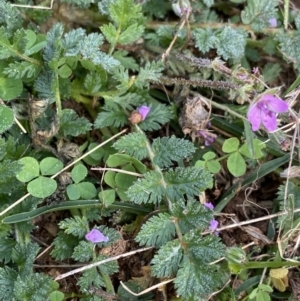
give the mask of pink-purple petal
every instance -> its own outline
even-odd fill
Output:
[[[92,229],[90,232],[85,235],[85,238],[89,241],[93,243],[108,242],[109,240],[110,239],[103,234],[97,229]]]
[[[264,113],[262,113],[262,122],[266,129],[271,132],[277,129],[277,125],[276,114],[270,111],[269,110],[268,114]]]
[[[141,106],[137,108],[137,110],[141,115],[143,120],[145,120],[145,119],[149,113],[150,111],[150,107],[146,106]]]
[[[204,206],[209,209],[213,210],[214,208],[213,204],[210,202],[206,203],[204,203]]]
[[[210,221],[210,225],[209,228],[211,231],[215,231],[217,229],[218,225],[219,224],[217,220],[214,219]]]
[[[287,111],[288,111],[288,105],[286,102],[275,96],[269,95],[265,95],[269,97],[263,99],[267,100],[267,104],[270,110],[274,112],[275,113],[283,113]]]
[[[255,131],[257,131],[259,129],[261,122],[261,111],[260,109],[257,105],[257,103],[253,104],[255,105],[250,106],[250,108],[247,115],[248,119],[252,126],[252,130]]]

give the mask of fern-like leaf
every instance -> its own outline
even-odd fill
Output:
[[[86,218],[84,217],[81,218],[80,216],[73,216],[75,217],[65,219],[59,223],[60,228],[63,229],[66,234],[71,234],[79,238],[83,238],[85,235],[87,231],[86,230],[88,226],[88,223]]]
[[[93,252],[94,246],[92,243],[84,241],[80,241],[79,245],[75,247],[72,256],[73,259],[80,262],[86,262],[90,260],[93,256]]]
[[[186,247],[185,249],[189,257],[198,262],[209,263],[214,261],[224,256],[225,254],[225,245],[222,244],[219,237],[214,235],[209,235],[204,237],[201,235],[201,231],[191,231],[184,236],[184,242]]]
[[[74,110],[68,109],[64,109],[63,111],[62,109],[62,114],[60,124],[60,131],[62,131],[63,135],[66,136],[70,135],[75,137],[88,131],[91,129],[91,124],[86,118],[82,117],[78,117],[78,116]]]
[[[115,127],[121,127],[128,123],[128,117],[123,110],[113,110],[109,109],[106,111],[100,112],[97,117],[95,121],[95,128],[100,128],[112,126]]]
[[[154,257],[151,262],[152,266],[151,267],[152,275],[159,278],[172,277],[176,274],[183,256],[183,251],[180,244],[178,239],[167,242],[161,247],[158,252]]]
[[[17,272],[7,266],[4,268],[0,267],[0,300],[10,301],[14,300],[13,299],[14,284],[16,280],[18,275]]]
[[[165,194],[165,190],[162,184],[162,178],[161,174],[155,171],[150,171],[152,172],[145,173],[143,179],[138,179],[127,191],[127,195],[131,201],[138,204],[147,203],[152,203],[156,204],[161,202],[162,199]]]
[[[125,153],[138,159],[138,160],[142,160],[148,156],[148,152],[146,146],[146,138],[144,134],[142,133],[131,133],[122,137],[116,142],[112,146],[120,152],[120,153],[125,152]]]
[[[155,155],[154,159],[154,163],[155,163],[161,167],[168,167],[173,165],[173,160],[177,162],[182,159],[186,158],[195,152],[195,148],[193,144],[189,141],[184,139],[179,139],[174,136],[170,137],[164,137],[155,139],[152,144],[152,149]]]
[[[171,170],[164,175],[165,181],[167,182],[167,186],[166,190],[168,197],[172,199],[180,199],[186,196],[190,196],[192,197],[199,194],[199,192],[211,187],[212,183],[212,175],[207,171],[201,168],[192,167],[184,168],[178,167],[177,169]]]
[[[156,216],[152,216],[147,223],[143,225],[138,235],[137,234],[136,240],[140,245],[153,246],[159,247],[163,245],[172,238],[175,234],[175,227],[170,215],[166,213],[160,213]]]
[[[212,293],[219,290],[225,283],[228,278],[228,273],[225,267],[220,268],[220,266],[216,265],[206,265],[201,262],[194,262],[190,261],[186,256],[182,264],[182,266],[178,271],[176,278],[174,282],[177,293],[180,296],[185,300],[192,301],[202,301],[207,300],[207,297]]]
[[[158,104],[150,104],[149,103],[150,111],[145,120],[139,124],[140,128],[145,131],[159,130],[165,123],[169,122],[172,117],[172,115],[170,109],[165,106],[165,105],[157,103]]]

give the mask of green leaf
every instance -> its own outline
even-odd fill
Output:
[[[130,187],[126,193],[130,200],[136,204],[149,203],[160,203],[165,193],[165,190],[162,185],[162,178],[161,174],[155,171],[151,171],[144,174],[144,179],[139,179]]]
[[[104,178],[104,182],[109,186],[113,188],[116,188],[115,178],[116,172],[108,171],[105,174]]]
[[[45,176],[52,175],[56,174],[57,173],[63,169],[63,167],[64,167],[62,162],[56,158],[50,157],[46,157],[48,158],[44,158],[40,163],[40,166],[41,174]]]
[[[212,265],[206,265],[200,262],[196,263],[185,258],[184,262],[182,263],[181,267],[178,271],[177,276],[174,281],[175,286],[177,294],[185,300],[201,300],[206,299],[211,294],[221,289],[227,280],[228,278],[225,267],[221,267],[216,264]]]
[[[141,7],[140,5],[135,5],[133,0],[118,0],[111,2],[111,3],[109,7],[109,13],[111,18],[119,28],[126,28],[132,23],[136,23],[137,20],[142,18]]]
[[[94,246],[91,242],[81,241],[80,241],[79,245],[75,247],[72,256],[73,259],[80,262],[87,262],[91,259],[93,258],[93,252]]]
[[[138,177],[123,173],[117,173],[115,177],[115,180],[117,187],[125,190],[129,188],[133,183],[136,179]],[[131,172],[135,172],[135,170],[133,166],[129,164],[122,168],[122,170]]]
[[[3,74],[7,75],[9,78],[13,78],[17,80],[22,79],[27,79],[36,78],[40,72],[41,70],[41,66],[39,66],[35,65],[30,62],[24,61],[18,62],[20,61],[16,61],[16,62],[11,63],[4,69]]]
[[[14,292],[14,287],[16,279],[17,279],[18,273],[12,269],[7,266],[4,268],[0,267],[0,299],[3,300],[9,301],[13,301]]]
[[[211,28],[204,28],[206,29],[200,28],[198,28],[192,31],[193,37],[195,40],[195,45],[203,54],[207,53],[210,49],[215,48],[217,41],[218,40],[213,31]]]
[[[65,64],[61,66],[58,70],[58,75],[62,78],[69,78],[71,75],[73,71],[72,70],[67,64]]]
[[[91,124],[87,119],[82,117],[78,117],[78,116],[74,110],[68,109],[64,109],[63,111],[62,109],[62,114],[60,124],[60,130],[63,134],[65,136],[71,135],[76,137],[77,136],[91,130]]]
[[[100,27],[101,31],[107,40],[110,44],[115,45],[117,43],[118,39],[118,33],[117,29],[113,26],[114,25],[110,23],[108,24],[104,24],[104,25]]]
[[[81,196],[81,192],[78,186],[79,185],[74,184],[70,184],[69,186],[68,184],[66,191],[68,196],[70,200],[78,200]]]
[[[49,196],[53,193],[54,193],[57,187],[57,184],[55,180],[53,179],[41,176],[36,179],[28,183],[27,188],[28,192],[33,196],[40,198],[45,198]]]
[[[183,198],[186,196],[192,196],[199,195],[199,192],[211,187],[212,183],[212,175],[207,171],[201,168],[191,167],[183,168],[179,167],[166,173],[164,177],[167,185],[166,190],[167,195],[171,199],[178,199]]]
[[[92,183],[88,182],[82,182],[78,184],[76,184],[78,187],[80,191],[81,197],[84,199],[89,200],[87,199],[92,199],[97,195],[97,191],[95,187]]]
[[[102,276],[101,275],[96,267],[83,271],[82,275],[77,282],[77,285],[80,287],[81,291],[87,291],[91,288],[90,287],[100,288],[105,287],[105,283]]]
[[[167,167],[173,165],[173,161],[177,162],[190,156],[195,152],[195,148],[193,144],[189,141],[184,139],[179,139],[174,136],[170,137],[164,137],[155,139],[152,144],[152,149],[154,153],[154,163],[158,165],[162,168]]]
[[[25,300],[36,301],[47,300],[52,290],[51,285],[51,278],[47,275],[39,273],[30,274],[25,277],[18,276],[16,283],[15,281],[14,295],[16,300]]]
[[[183,256],[183,251],[179,242],[177,238],[174,240],[170,241],[165,244],[160,248],[158,252],[151,261],[152,266],[151,267],[152,275],[159,278],[169,278],[174,277],[178,269]]]
[[[117,111],[112,109],[108,109],[107,111],[100,112],[97,117],[94,124],[95,126],[95,128],[101,128],[109,126],[117,127],[121,127],[128,123],[128,116],[122,111]]]
[[[252,0],[247,3],[248,4],[245,8],[241,13],[241,18],[243,23],[246,24],[250,24],[252,28],[256,31],[260,31],[264,28],[269,27],[269,20],[277,17],[277,12],[278,0],[271,1],[265,0]]]
[[[251,154],[249,146],[248,148],[248,143],[243,144],[240,148],[239,151],[241,154],[249,158],[255,159],[259,159],[263,157],[264,155],[265,154],[261,151],[267,146],[263,142],[257,139],[254,139],[253,142],[253,157]]]
[[[217,161],[211,160],[207,162],[206,163],[207,168],[211,173],[215,174],[219,172],[220,172],[221,168],[222,168],[220,163]]]
[[[153,81],[158,81],[162,74],[162,72],[164,69],[164,67],[162,63],[160,62],[153,62],[155,61],[151,62],[152,63],[147,62],[144,68],[141,68],[139,73],[135,80],[135,84],[137,88],[141,89],[149,84],[146,82],[150,80]],[[156,104],[159,105],[164,106],[161,104]]]
[[[144,31],[144,26],[139,25],[135,23],[126,28],[126,30],[121,33],[119,37],[118,42],[119,43],[122,45],[128,45],[134,42],[140,38]]]
[[[50,299],[50,301],[63,301],[65,299],[65,295],[61,292],[59,291],[55,291],[53,292],[49,295]]]
[[[172,214],[178,221],[181,230],[183,234],[189,231],[197,229],[203,231],[207,228],[209,223],[213,218],[213,211],[208,209],[202,204],[193,201],[189,201],[185,202],[182,200],[178,201],[172,205],[172,211],[171,209]]]
[[[206,161],[214,159],[216,156],[216,154],[214,152],[210,151],[208,152],[203,155],[203,159]]]
[[[235,153],[231,153],[227,160],[227,166],[231,174],[235,176],[236,177],[238,177],[242,175],[246,172],[246,164],[244,160],[244,159],[239,152],[233,152]]]
[[[21,80],[19,79],[8,78],[0,77],[0,98],[7,101],[7,100],[11,100],[18,97],[22,92],[23,88],[23,84]]]
[[[184,236],[184,242],[186,247],[186,251],[189,257],[198,262],[209,263],[214,261],[224,256],[225,254],[225,245],[221,242],[219,237],[214,235],[202,236],[201,231],[191,231]]]
[[[226,139],[223,144],[222,149],[223,152],[228,153],[234,152],[238,150],[239,144],[239,140],[235,137],[227,139]]]
[[[137,158],[138,160],[142,160],[148,156],[148,152],[146,147],[147,143],[146,137],[145,134],[141,133],[130,133],[118,139],[119,140],[112,145],[116,149],[120,152],[124,152],[133,157]]]
[[[146,223],[142,225],[142,227],[140,231],[135,239],[140,245],[153,246],[158,247],[162,246],[172,238],[175,234],[175,226],[172,220],[170,215],[166,213],[159,213],[158,215],[151,218]]]
[[[119,51],[115,51],[113,55],[115,59],[117,59],[122,65],[124,67],[127,69],[134,71],[139,71],[139,66],[133,57],[129,56],[126,55],[130,54],[126,51],[122,50],[117,50]]]
[[[86,167],[82,164],[78,164],[73,168],[71,172],[72,180],[76,183],[78,183],[82,181],[87,175],[88,171]]]
[[[53,256],[56,260],[61,261],[70,258],[72,255],[74,247],[78,245],[78,239],[71,235],[69,235],[63,232],[64,231],[59,231],[53,242],[54,247],[52,251],[51,252],[51,256]]]
[[[116,199],[115,190],[111,189],[107,189],[100,192],[99,192],[98,196],[99,198],[103,203],[106,207],[113,203],[115,200]]]
[[[88,226],[88,222],[86,218],[87,217],[83,217],[75,216],[71,218],[67,218],[59,223],[59,227],[64,230],[66,231],[63,231],[67,234],[71,234],[79,238],[83,238],[87,232]]]
[[[1,134],[6,131],[13,125],[14,121],[14,115],[13,111],[9,108],[5,106],[1,105],[0,106],[0,134]]]
[[[0,260],[4,262],[6,264],[11,261],[11,259],[12,251],[16,244],[16,241],[10,238],[4,237],[2,237],[0,241]],[[0,285],[1,287],[1,283]]]
[[[31,157],[24,157],[19,160],[19,161],[23,166],[22,165],[22,170],[18,172],[18,173],[16,176],[19,181],[24,182],[28,182],[35,178],[39,176],[39,164],[37,160],[35,158]]]

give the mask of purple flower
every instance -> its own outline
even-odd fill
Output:
[[[218,222],[218,221],[214,219],[210,221],[210,224],[209,229],[214,232],[214,230],[215,232],[217,228],[219,223]]]
[[[90,232],[85,235],[85,238],[89,241],[93,243],[108,242],[109,240],[109,238],[104,235],[97,229],[92,229]]]
[[[288,111],[288,104],[278,97],[270,94],[266,94],[261,97],[258,101],[251,105],[248,111],[247,117],[249,121],[252,125],[252,130],[257,131],[262,123],[269,132],[273,131],[277,129],[276,113],[282,113]]]
[[[214,141],[214,137],[213,137],[209,135],[208,134],[206,131],[200,130],[199,132],[199,136],[200,134],[204,139],[206,147],[207,146],[211,145]]]
[[[258,73],[259,75],[259,68],[258,67],[254,67],[252,70],[253,74],[257,75]]]
[[[142,118],[142,120],[146,120],[145,119],[150,111],[150,107],[146,106],[141,106],[137,108],[137,111],[141,114]]]
[[[213,210],[214,208],[213,204],[210,202],[208,203],[204,203],[204,206],[209,209]]]
[[[272,18],[268,20],[269,23],[269,27],[273,28],[277,27],[277,22],[276,18]]]

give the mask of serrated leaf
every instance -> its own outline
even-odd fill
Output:
[[[20,170],[16,176],[19,181],[24,182],[28,182],[37,177],[38,175],[39,177],[39,164],[37,160],[35,158],[31,157],[24,157],[19,160],[19,161],[22,165],[22,169]]]
[[[183,251],[180,244],[177,239],[168,242],[161,247],[158,252],[151,261],[152,266],[151,267],[152,275],[159,278],[169,278],[173,277],[176,273],[178,269],[183,256]]]
[[[63,111],[62,109],[62,114],[60,124],[60,131],[62,131],[63,135],[66,136],[70,135],[75,137],[88,131],[91,129],[91,124],[87,119],[82,117],[78,117],[78,116],[74,110],[68,109],[64,109]]]
[[[84,241],[80,241],[79,245],[75,247],[72,256],[73,259],[80,262],[86,262],[93,258],[93,252],[94,246],[92,243]]]
[[[227,166],[231,174],[235,176],[236,177],[238,177],[242,175],[246,172],[246,164],[244,160],[244,159],[239,152],[233,152],[235,153],[231,153],[227,160]]]
[[[143,87],[148,85],[147,81],[151,80],[152,81],[158,81],[162,74],[162,72],[164,68],[163,64],[160,62],[153,62],[149,63],[149,61],[145,66],[144,68],[140,68],[140,71],[138,75],[135,80],[135,86],[136,84],[137,88],[142,89]]]
[[[172,238],[175,234],[175,226],[172,220],[170,215],[166,213],[159,213],[158,215],[151,218],[143,225],[140,231],[135,239],[140,245],[153,246],[159,247],[163,245]]]
[[[6,131],[13,125],[14,121],[14,115],[13,110],[5,106],[1,105],[0,106],[0,134],[1,134]]]
[[[40,166],[41,174],[45,176],[52,175],[56,174],[57,173],[63,169],[63,167],[64,167],[62,162],[56,158],[50,157],[46,157],[48,158],[44,158],[40,163]]]
[[[222,288],[228,278],[227,271],[224,267],[220,268],[217,264],[211,265],[207,265],[199,263],[191,262],[186,258],[182,264],[182,267],[178,271],[177,276],[174,282],[177,294],[185,300],[206,300],[208,296]]]
[[[131,133],[129,134],[124,136],[118,139],[112,146],[120,152],[124,152],[133,157],[137,158],[138,160],[142,160],[148,156],[147,143],[145,135],[142,133]]]
[[[78,164],[72,169],[71,174],[72,180],[76,183],[78,183],[84,179],[87,175],[88,171],[86,167],[82,164]]]
[[[189,141],[184,139],[179,139],[174,136],[170,137],[164,137],[155,139],[152,144],[152,149],[154,153],[154,162],[162,168],[171,166],[173,163],[172,161],[178,162],[180,160],[185,159],[190,156],[195,152],[195,148],[193,144]]]
[[[111,2],[111,3],[109,7],[109,12],[110,16],[115,23],[119,28],[126,28],[131,24],[129,23],[137,22],[133,20],[135,20],[139,19],[142,17],[141,10],[141,6],[139,5],[135,5],[133,0],[118,0]]]
[[[77,282],[77,285],[80,287],[81,291],[87,291],[92,287],[100,288],[105,287],[105,283],[102,276],[101,275],[98,271],[96,267],[83,271],[82,275]]]
[[[13,290],[14,292],[14,284],[17,278],[18,274],[17,272],[7,266],[4,268],[0,267],[0,299],[3,300],[11,301],[14,295]]]
[[[79,238],[83,238],[87,232],[88,226],[88,222],[86,218],[87,217],[83,217],[75,216],[72,218],[67,218],[59,223],[59,227],[64,230],[66,231],[63,231],[67,234],[71,234]]]
[[[174,199],[178,199],[183,198],[187,195],[188,196],[192,196],[199,195],[199,192],[211,187],[212,183],[212,175],[207,171],[201,168],[191,167],[183,168],[179,167],[175,169],[168,171],[164,176],[166,183],[167,183],[166,192],[169,198]]]
[[[164,105],[159,103],[155,104],[150,104],[149,103],[150,111],[145,120],[139,124],[139,126],[142,130],[146,131],[159,130],[162,126],[163,125],[171,120],[172,116],[170,109]]]
[[[109,126],[117,127],[121,127],[128,123],[128,116],[124,113],[126,112],[121,111],[107,110],[109,111],[104,111],[99,113],[96,119],[94,124],[95,128],[101,128]]]
[[[107,40],[110,44],[115,45],[117,42],[118,34],[117,29],[113,26],[114,25],[110,23],[108,24],[104,24],[104,25],[100,27],[101,31]]]
[[[45,198],[49,196],[53,193],[54,193],[57,187],[57,184],[55,180],[53,179],[41,176],[36,179],[28,183],[27,188],[28,192],[33,196],[40,198]]]
[[[18,97],[22,92],[23,88],[23,84],[21,80],[20,79],[8,78],[0,77],[0,98],[3,100],[7,100],[5,101],[11,100]]]
[[[155,171],[151,171],[144,174],[144,179],[139,179],[128,189],[126,194],[131,201],[137,204],[148,203],[152,203],[156,204],[160,202],[165,194],[165,190],[162,184],[162,178],[161,174]]]
[[[190,257],[194,260],[199,262],[201,261],[205,263],[209,263],[214,261],[224,256],[225,254],[225,245],[222,244],[219,237],[214,235],[210,235],[203,237],[200,231],[192,231],[188,233],[184,236],[184,241],[186,246],[186,250]]]
[[[144,26],[139,25],[135,23],[126,28],[120,35],[118,39],[118,43],[119,43],[122,45],[127,45],[132,43],[140,38],[144,31]]]
[[[192,35],[193,33],[193,37],[195,40],[195,46],[204,54],[210,50],[210,49],[215,48],[215,46],[217,42],[217,38],[214,34],[212,29],[210,28],[201,29],[203,28],[198,28],[194,30],[193,29]]]
[[[202,204],[191,201],[185,202],[182,200],[174,203],[171,210],[172,214],[178,221],[182,232],[186,233],[189,231],[198,229],[199,230],[204,231],[207,227],[209,223],[213,218],[213,211],[208,209]]]

